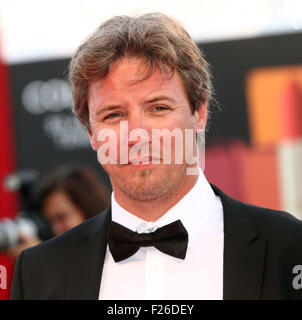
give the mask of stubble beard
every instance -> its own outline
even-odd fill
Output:
[[[155,173],[152,169],[137,170],[135,173],[135,177],[133,182],[128,184],[127,183],[123,184],[122,189],[127,196],[133,200],[140,201],[150,201],[159,200],[162,198],[169,197],[169,194],[173,193],[181,183],[186,173],[186,166],[182,165],[169,165],[162,168],[162,174],[158,174],[155,169]],[[173,167],[178,166],[177,171]]]

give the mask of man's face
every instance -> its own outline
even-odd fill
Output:
[[[106,77],[89,85],[88,97],[89,117],[91,129],[90,139],[93,149],[97,151],[105,142],[98,139],[100,131],[106,129],[115,133],[117,138],[117,157],[119,161],[121,153],[120,144],[124,147],[129,158],[126,163],[102,164],[111,179],[112,186],[116,196],[122,195],[127,198],[144,201],[159,199],[181,191],[192,177],[188,175],[186,170],[189,166],[185,159],[185,129],[190,129],[192,133],[191,146],[196,154],[196,129],[204,129],[206,113],[206,105],[202,106],[192,114],[185,89],[180,76],[177,71],[170,75],[162,73],[159,69],[155,69],[152,75],[146,79],[139,81],[142,77],[143,60],[136,58],[122,58],[112,64],[110,71]],[[176,129],[183,134],[182,144],[177,144],[175,138],[165,140],[165,136]],[[167,129],[160,139],[158,144],[152,143],[152,133],[155,129]],[[132,133],[139,129],[143,129],[147,136],[138,136],[137,140],[130,140]],[[163,163],[164,152],[169,146],[171,153],[171,163]],[[120,131],[120,122],[127,123],[128,129],[126,135]],[[175,162],[175,150],[177,155],[183,153],[182,161]],[[156,164],[152,163],[152,149],[156,149]],[[139,151],[134,147],[141,146]]]

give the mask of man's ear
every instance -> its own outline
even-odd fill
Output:
[[[200,130],[205,131],[207,119],[207,102],[205,101],[196,109],[194,113],[196,124],[196,130]]]
[[[97,145],[96,141],[97,142],[93,133],[89,130],[88,129],[88,134],[91,146],[94,151],[97,151]]]

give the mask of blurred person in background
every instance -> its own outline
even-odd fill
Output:
[[[101,179],[92,169],[84,167],[63,167],[54,172],[45,179],[41,186],[40,191],[41,210],[47,220],[51,223],[54,234],[58,235],[72,228],[86,220],[105,210],[108,206],[110,201],[110,193],[108,187],[103,183]]]
[[[46,176],[41,183],[38,189],[38,195],[40,211],[49,223],[55,236],[59,235],[74,227],[88,219],[103,211],[108,207],[110,200],[110,192],[109,188],[93,170],[87,167],[81,166],[64,166],[55,170]],[[19,244],[11,248],[8,252],[11,257],[16,259],[20,252],[27,248],[34,246],[42,242],[38,237],[21,235]]]

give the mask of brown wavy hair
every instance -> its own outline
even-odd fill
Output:
[[[209,65],[204,58],[203,54],[179,22],[161,13],[150,13],[138,17],[122,16],[116,16],[108,20],[99,26],[96,31],[91,34],[77,50],[72,59],[69,68],[69,77],[72,85],[74,104],[73,109],[80,122],[90,131],[88,103],[88,88],[90,83],[106,77],[113,62],[125,56],[142,58],[145,64],[145,80],[158,67],[163,71],[168,68],[172,71],[177,71],[180,75],[186,89],[192,113],[204,103],[210,100],[212,93],[211,78],[209,70]]]

